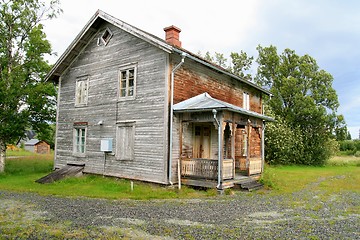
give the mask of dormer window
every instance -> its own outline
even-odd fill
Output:
[[[106,46],[110,40],[113,34],[112,33],[109,28],[106,28],[101,37],[101,39],[104,45]]]

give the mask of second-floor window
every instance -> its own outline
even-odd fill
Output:
[[[247,110],[250,110],[250,100],[249,93],[244,92],[243,95],[243,108]]]
[[[132,65],[125,68],[120,69],[119,74],[119,100],[129,98],[133,98],[135,97],[136,83],[136,75],[137,69],[136,71],[136,66]]]
[[[85,105],[87,104],[88,96],[88,85],[89,85],[88,81],[88,77],[80,77],[82,78],[78,78],[76,82],[75,101],[75,106],[80,106]]]

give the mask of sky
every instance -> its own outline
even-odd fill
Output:
[[[59,56],[49,58],[50,63],[54,63],[70,44],[85,25],[95,13],[99,9],[121,20],[164,39],[163,27],[174,25],[181,29],[180,38],[183,48],[195,53],[208,51],[222,53],[229,58],[230,53],[243,51],[256,58],[257,54],[256,47],[273,45],[277,47],[279,53],[288,48],[295,50],[298,55],[308,54],[315,58],[320,68],[330,73],[334,78],[333,86],[337,92],[340,104],[337,114],[343,114],[349,130],[353,139],[359,139],[360,120],[360,1],[356,0],[231,0],[224,1],[212,0],[182,0],[178,1],[148,0],[133,0],[129,1],[109,0],[60,0],[63,13],[57,18],[45,22],[45,31],[54,51]]]

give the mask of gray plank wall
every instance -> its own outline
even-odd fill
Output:
[[[72,65],[62,77],[61,84],[58,127],[57,152],[55,167],[59,168],[71,162],[84,162],[86,172],[161,183],[167,183],[168,125],[168,78],[169,74],[168,65],[169,57],[167,53],[140,39],[119,29],[111,24],[105,23],[99,27],[99,31]],[[100,139],[105,138],[113,138],[113,153],[116,151],[116,123],[122,121],[135,121],[135,127],[134,160],[116,160],[114,154],[107,154],[104,168],[104,153],[100,151]],[[137,62],[136,96],[135,100],[117,101],[119,65]],[[88,122],[86,153],[85,157],[73,157],[73,122]],[[84,75],[89,75],[89,93],[87,107],[74,107],[76,78]],[[97,46],[97,41],[107,26],[112,31],[113,35],[107,46]],[[102,126],[96,124],[101,120],[104,122]]]

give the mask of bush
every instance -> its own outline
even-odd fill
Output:
[[[353,142],[357,151],[360,151],[360,140],[353,140]]]
[[[356,157],[360,157],[360,151],[355,151],[357,152],[353,155]]]
[[[281,120],[277,120],[279,121],[270,123],[266,126],[265,133],[265,147],[266,159],[269,164],[281,164],[283,165],[296,164],[301,157],[303,153],[303,148],[301,135],[296,129],[292,129],[287,123]]]
[[[283,120],[278,120],[277,122],[269,123],[266,128],[265,133],[265,150],[267,163],[272,164],[289,165],[293,164],[310,165],[324,165],[328,159],[339,151],[339,145],[336,140],[331,138],[326,132],[316,131],[303,131],[299,128],[291,127],[288,123]]]
[[[349,140],[343,140],[345,141],[340,141],[340,151],[354,151],[359,150],[360,152],[360,145],[360,141],[357,141],[358,143],[355,144],[355,141]],[[357,149],[357,145],[359,148],[359,149]]]

